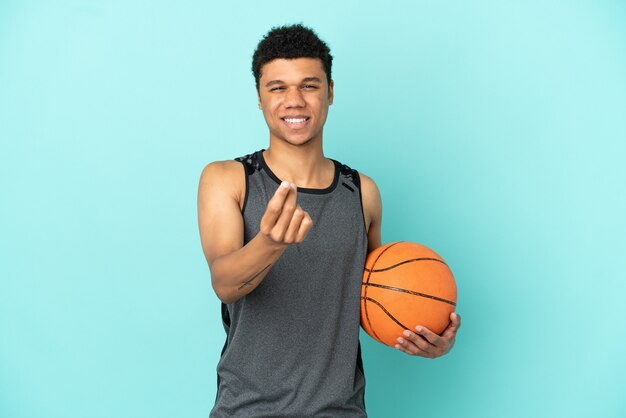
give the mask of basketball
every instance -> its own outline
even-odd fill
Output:
[[[382,246],[372,251],[366,259],[361,292],[361,326],[371,337],[393,348],[405,329],[414,330],[417,325],[423,326],[440,335],[450,322],[450,313],[455,311],[457,296],[456,284],[452,272],[444,260],[430,248],[413,242],[394,242]]]

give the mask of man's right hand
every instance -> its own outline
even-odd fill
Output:
[[[269,202],[260,224],[260,233],[270,244],[281,246],[287,246],[294,243],[301,243],[307,235],[313,224],[312,220],[308,213],[301,208],[297,203],[297,188],[295,184],[283,181]]]

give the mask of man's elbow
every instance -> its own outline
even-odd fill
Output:
[[[221,286],[215,283],[214,282],[212,286],[215,293],[222,303],[227,304],[231,304],[237,302],[243,295],[235,289],[231,287],[227,286]]]
[[[209,261],[209,269],[211,277],[211,281],[212,287],[217,297],[225,304],[231,304],[236,302],[245,294],[242,290],[231,284],[229,284],[229,278],[223,275],[228,273],[228,270],[223,271],[223,263],[220,262],[220,257]]]

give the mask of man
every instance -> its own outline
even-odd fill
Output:
[[[381,244],[382,203],[373,179],[323,155],[323,129],[329,106],[333,103],[332,59],[329,48],[313,31],[300,25],[273,28],[258,45],[252,59],[259,104],[269,129],[269,147],[232,161],[213,162],[204,168],[199,184],[198,211],[202,247],[210,268],[213,288],[222,302],[222,315],[227,337],[218,366],[218,391],[211,417],[310,417],[366,417],[364,402],[364,380],[359,341],[360,288],[365,256]],[[400,336],[396,348],[408,354],[432,358],[445,354],[453,345],[461,317],[452,313],[450,325],[440,337],[421,326]]]

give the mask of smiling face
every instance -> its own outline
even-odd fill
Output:
[[[323,128],[328,112],[328,108],[333,102],[333,81],[329,85],[320,59],[314,58],[298,58],[294,59],[275,59],[262,66],[258,95],[259,103],[270,131],[270,141],[285,141],[293,145],[303,145],[313,140],[321,141]]]

